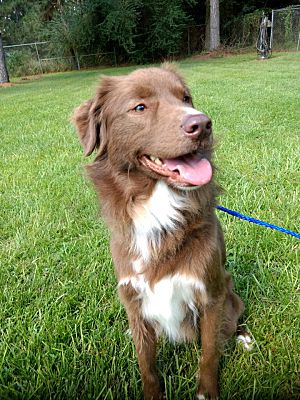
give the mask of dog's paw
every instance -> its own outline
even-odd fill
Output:
[[[241,331],[243,332],[239,332],[236,339],[238,343],[242,344],[245,350],[250,351],[252,350],[253,346],[252,340],[250,334],[246,331]]]

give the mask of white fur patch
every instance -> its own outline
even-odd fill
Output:
[[[237,336],[237,342],[242,344],[247,351],[251,351],[253,346],[252,344],[252,340],[250,336],[246,334],[242,335],[242,334]]]
[[[203,112],[199,111],[192,107],[183,107],[183,109],[185,113],[186,114],[193,115],[204,114]]]
[[[205,395],[201,394],[197,394],[199,395],[196,395],[196,399],[199,400],[205,400],[206,399]]]
[[[144,318],[149,321],[157,323],[159,327],[159,331],[163,331],[173,341],[185,339],[181,332],[181,324],[186,316],[187,308],[193,313],[194,323],[196,324],[198,312],[194,302],[194,291],[199,290],[201,294],[203,303],[207,303],[207,295],[205,286],[203,282],[190,276],[177,274],[173,276],[168,276],[162,279],[154,285],[153,290],[145,280],[143,275],[136,277],[130,277],[122,279],[119,283],[119,286],[124,285],[131,284],[139,294],[138,296],[142,301],[141,307]]]
[[[164,181],[158,181],[149,199],[145,201],[142,205],[136,207],[135,211],[135,217],[133,218],[134,236],[134,248],[143,260],[145,262],[149,261],[151,257],[151,250],[159,247],[161,234],[163,230],[174,230],[177,224],[182,218],[180,211],[186,207],[186,198],[172,190]]]
[[[141,258],[136,260],[132,262],[132,267],[134,271],[134,272],[139,273],[142,271],[143,265]]]

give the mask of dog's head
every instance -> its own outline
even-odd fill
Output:
[[[75,111],[74,120],[86,155],[90,155],[94,149],[98,149],[97,158],[105,158],[119,173],[131,171],[138,171],[155,180],[162,179],[166,180],[169,184],[181,189],[196,188],[208,183],[212,178],[211,154],[212,148],[212,134],[211,121],[206,115],[194,109],[191,95],[181,76],[170,65],[166,65],[161,68],[150,68],[137,70],[125,76],[104,77],[94,98],[84,103]]]

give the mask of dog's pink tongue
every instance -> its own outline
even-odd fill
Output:
[[[178,170],[181,178],[185,183],[189,183],[195,185],[203,185],[208,183],[212,178],[212,167],[210,162],[206,158],[199,159],[194,156],[189,155],[171,159],[167,159],[163,160],[164,164],[172,171]]]

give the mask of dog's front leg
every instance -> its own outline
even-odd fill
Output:
[[[201,333],[202,355],[200,361],[200,372],[199,387],[197,393],[197,399],[218,399],[218,368],[221,348],[220,341],[220,335],[221,329],[223,304],[217,303],[211,306],[206,307],[200,321],[201,329]]]
[[[139,367],[143,384],[144,396],[144,400],[158,400],[163,399],[163,394],[161,390],[155,364],[156,360],[156,334],[154,329],[151,324],[144,320],[141,314],[139,300],[136,300],[136,294],[132,297],[130,288],[123,287],[119,292],[122,300],[127,312],[129,324],[136,349],[138,358]]]
[[[154,329],[149,325],[143,321],[138,321],[134,320],[136,321],[130,323],[131,328],[134,342],[135,344],[138,357],[138,361],[142,379],[144,391],[144,396],[145,400],[158,400],[163,398],[161,390],[155,364],[156,358],[156,335]]]

